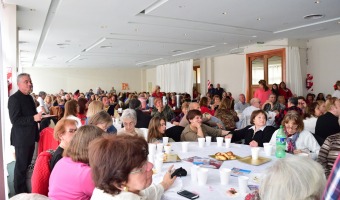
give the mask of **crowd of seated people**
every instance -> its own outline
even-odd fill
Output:
[[[197,141],[199,137],[212,136],[213,142],[217,136],[232,138],[232,142],[243,140],[244,144],[254,147],[262,147],[264,143],[275,143],[277,130],[282,124],[287,137],[287,151],[293,154],[306,153],[319,162],[325,171],[325,175],[329,176],[334,163],[340,150],[340,129],[339,125],[340,101],[337,97],[325,97],[322,92],[317,95],[309,94],[305,98],[301,96],[297,97],[287,88],[285,83],[273,84],[270,90],[265,81],[260,81],[261,89],[257,92],[258,98],[252,98],[248,104],[244,94],[239,94],[237,103],[232,97],[231,93],[226,91],[218,85],[218,89],[211,87],[206,96],[194,95],[192,100],[190,95],[183,93],[177,98],[177,93],[172,92],[166,93],[160,91],[160,86],[156,87],[152,95],[146,92],[118,93],[112,89],[109,94],[98,87],[96,93],[91,90],[85,94],[81,92],[69,93],[62,91],[55,95],[41,93],[38,97],[33,94],[34,98],[44,99],[44,105],[49,111],[56,106],[63,110],[63,117],[56,123],[54,137],[61,142],[51,162],[50,199],[59,199],[58,195],[88,199],[91,198],[94,187],[98,199],[103,196],[103,191],[113,196],[130,195],[135,192],[132,185],[131,190],[125,191],[124,187],[104,188],[100,184],[103,180],[102,174],[98,174],[98,180],[89,181],[88,177],[82,177],[89,184],[83,188],[72,182],[73,186],[66,184],[64,188],[58,185],[68,181],[63,180],[58,171],[58,163],[61,162],[61,168],[67,167],[84,170],[88,175],[88,157],[76,158],[68,147],[72,145],[78,145],[79,140],[86,140],[84,129],[94,126],[100,127],[100,133],[90,139],[87,143],[106,132],[110,135],[119,135],[113,140],[131,137],[140,136],[148,143],[160,143],[165,135],[167,122],[175,126],[183,126],[183,131],[180,135],[180,141]],[[237,127],[236,123],[241,120],[240,115],[244,118],[249,118],[249,124],[244,127]],[[149,166],[139,163],[130,170],[132,171],[139,170],[148,171]],[[120,120],[122,126],[117,134],[115,120]],[[150,183],[139,189],[138,194],[142,191],[147,193]],[[168,186],[157,186],[161,195]],[[139,128],[148,128],[147,139],[143,133]],[[271,125],[267,123],[273,115],[276,123]],[[336,96],[340,90],[340,81],[334,94]],[[171,184],[172,180],[167,178],[166,184]],[[181,108],[177,108],[179,98]],[[106,138],[103,143],[107,142],[112,139]],[[37,109],[45,109],[38,105]],[[82,138],[75,137],[78,133]],[[183,111],[175,113],[177,109]],[[170,143],[175,141],[169,138]],[[122,112],[117,111],[121,108]]]

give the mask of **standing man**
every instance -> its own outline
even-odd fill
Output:
[[[26,172],[28,167],[31,163],[35,147],[35,142],[38,142],[39,138],[38,123],[42,118],[42,112],[37,113],[35,104],[33,99],[30,95],[33,87],[31,80],[30,75],[26,73],[18,74],[17,83],[19,90],[11,96],[9,98],[8,104],[9,114],[10,120],[12,124],[11,137],[11,143],[15,148],[15,152],[16,160],[14,172],[14,187],[16,194],[23,193],[27,193],[28,191],[26,184]]]
[[[219,95],[220,99],[222,99],[222,95],[225,90],[222,88],[221,88],[219,83],[218,83],[216,88],[215,89],[215,95]]]

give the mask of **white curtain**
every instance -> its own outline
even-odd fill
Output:
[[[192,96],[193,82],[193,60],[191,59],[187,60],[168,64],[160,65],[156,67],[156,73],[157,77],[156,79],[157,85],[161,86],[161,91],[166,92],[173,92],[182,93],[186,92]]]
[[[303,83],[301,71],[300,59],[299,48],[297,47],[288,47],[287,50],[287,57],[286,76],[287,88],[289,88],[292,92],[294,94],[299,95],[297,96],[303,95],[303,87],[302,83]]]

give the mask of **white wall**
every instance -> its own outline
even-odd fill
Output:
[[[311,40],[307,43],[308,51],[308,63],[306,71],[314,76],[313,82],[314,94],[322,92],[326,95],[334,92],[333,86],[337,80],[340,80],[340,34],[335,36],[325,37]]]
[[[54,69],[32,68],[23,68],[23,72],[29,73],[32,79],[34,87],[33,91],[37,93],[40,91],[44,91],[48,93],[58,93],[62,89],[69,92],[74,92],[78,89],[82,92],[87,92],[91,88],[95,91],[97,87],[101,87],[104,91],[109,91],[113,85],[117,91],[117,92],[121,91],[122,83],[128,83],[130,91],[142,91],[142,84],[141,69],[98,69],[100,68],[92,69],[77,69],[73,68],[67,69]]]

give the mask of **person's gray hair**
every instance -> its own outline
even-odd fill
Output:
[[[253,98],[250,100],[250,104],[252,105],[256,102],[254,101],[259,101],[259,99],[257,98]]]
[[[123,121],[126,119],[132,119],[136,124],[137,120],[136,111],[132,109],[124,109],[121,118],[122,122]]]
[[[17,83],[19,83],[20,79],[25,76],[30,77],[30,74],[26,73],[20,73],[17,77]]]
[[[326,184],[326,180],[323,168],[320,164],[308,157],[292,156],[286,158],[277,160],[271,167],[267,168],[263,175],[259,190],[261,200],[281,200],[294,199],[313,200],[317,200],[321,199],[322,194]]]
[[[45,96],[46,96],[46,92],[42,91],[40,91],[39,94],[40,97]]]

